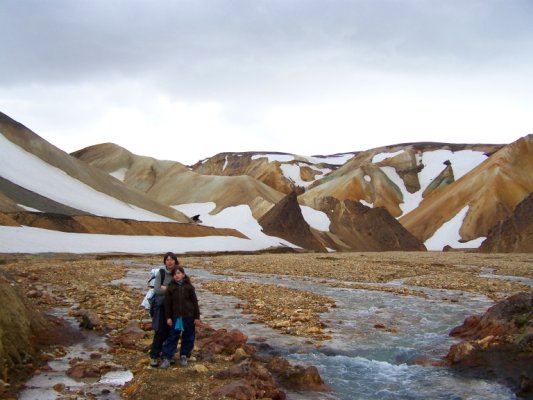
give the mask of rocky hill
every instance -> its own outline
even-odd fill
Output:
[[[46,183],[36,181],[37,174],[42,172],[50,177],[54,173],[65,174],[93,191],[97,191],[113,199],[147,211],[154,214],[179,222],[191,222],[187,217],[175,210],[162,204],[114,179],[110,179],[108,174],[73,157],[47,142],[24,126],[0,112],[0,143],[2,147],[3,163],[1,170],[0,191],[3,195],[4,207],[0,211],[24,210],[23,206],[42,211],[56,212],[48,206],[69,206],[60,198],[65,196],[60,191],[69,189],[65,187],[47,187],[56,193],[56,199],[40,194],[41,184],[46,185]],[[76,213],[93,213],[89,210],[76,209]],[[57,184],[57,180],[53,176],[50,180],[50,185]],[[48,171],[43,171],[40,166],[46,164]],[[23,170],[26,168],[36,168],[33,170]],[[69,212],[62,209],[62,212]]]
[[[533,253],[533,193],[530,193],[523,201],[518,204],[512,214],[504,220],[500,222],[490,229],[486,239],[480,247],[480,251],[487,252],[512,252]]]
[[[437,230],[465,209],[465,215],[459,230],[460,240],[466,242],[478,238],[487,236],[490,229],[511,215],[516,206],[533,191],[533,135],[529,135],[500,149],[485,161],[452,183],[425,197],[418,207],[407,215],[402,216],[399,220],[410,232],[423,241],[433,236]]]
[[[112,143],[94,145],[67,155],[21,125],[1,113],[0,129],[4,162],[0,162],[0,211],[7,213],[0,218],[4,226],[19,226],[22,219],[33,226],[47,225],[49,229],[60,220],[57,214],[79,219],[83,215],[121,219],[160,222],[198,223],[218,229],[227,228],[239,233],[230,236],[248,239],[239,246],[235,241],[233,249],[247,250],[283,246],[323,251],[441,250],[445,248],[478,248],[492,229],[512,215],[517,205],[533,192],[533,136],[529,135],[509,145],[479,144],[409,143],[327,156],[306,156],[277,152],[221,153],[190,166],[171,160],[163,160],[137,155]],[[80,231],[91,234],[106,231],[94,220]],[[520,242],[527,242],[532,233],[526,229],[520,232]],[[138,228],[137,235],[161,231],[148,227]],[[118,221],[109,231],[120,232],[124,224]],[[514,251],[527,251],[523,245],[506,246]],[[31,177],[23,168],[39,172]],[[37,219],[34,212],[50,213]],[[500,234],[494,241],[509,241]],[[129,224],[127,231],[140,224]],[[57,215],[52,224],[49,215]],[[189,245],[182,241],[185,252]],[[69,229],[76,225],[71,220]],[[217,249],[225,247],[219,242]]]

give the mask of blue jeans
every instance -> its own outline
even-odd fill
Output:
[[[194,347],[195,335],[195,330],[194,317],[183,317],[183,331],[174,329],[176,319],[173,319],[173,323],[169,335],[163,344],[162,353],[162,358],[171,359],[176,352],[178,342],[181,335],[181,341],[180,356],[184,355],[190,357],[191,354]]]
[[[150,353],[150,358],[156,359],[160,358],[164,342],[168,338],[170,331],[170,327],[166,324],[164,306],[159,306],[154,309],[154,314],[152,320],[153,328],[155,332],[152,343]]]

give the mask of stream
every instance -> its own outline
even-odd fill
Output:
[[[294,363],[317,366],[322,378],[332,391],[328,393],[288,392],[287,397],[291,400],[419,399],[466,400],[517,399],[512,391],[505,386],[491,381],[461,377],[449,368],[429,366],[431,362],[441,360],[456,339],[447,336],[450,329],[461,324],[467,316],[484,312],[494,303],[484,296],[465,292],[415,287],[419,291],[424,291],[428,297],[404,296],[386,292],[332,287],[324,283],[338,284],[351,283],[329,279],[248,273],[232,271],[233,276],[213,274],[198,265],[193,268],[187,268],[187,272],[196,283],[203,321],[215,328],[237,329],[248,335],[250,343],[255,343],[261,348],[278,353]],[[221,296],[202,289],[201,280],[242,281],[274,284],[296,289],[304,290],[331,297],[337,305],[322,315],[322,320],[327,321],[327,333],[333,339],[312,344],[308,339],[283,334],[264,325],[252,321],[253,315],[242,314],[236,306],[243,301],[231,296]],[[107,348],[105,337],[83,329],[80,340],[66,348],[65,356],[48,362],[49,370],[44,370],[26,383],[26,388],[18,397],[24,400],[44,400],[61,398],[61,394],[54,390],[54,385],[63,384],[71,391],[81,390],[96,399],[115,400],[120,398],[119,391],[121,386],[133,377],[130,371],[112,371],[98,379],[73,380],[66,373],[70,360],[77,357],[88,358],[93,351]],[[125,283],[144,292],[149,270],[154,266],[120,259],[119,263],[131,266],[125,277],[110,284]],[[56,316],[62,316],[73,328],[77,326],[77,321],[68,315],[69,308],[55,310]],[[409,288],[400,279],[382,285]],[[376,328],[376,324],[392,328],[393,332]],[[482,271],[483,276],[495,277],[489,269]],[[512,279],[517,277],[500,277]]]
[[[516,399],[514,393],[507,387],[491,381],[462,377],[449,368],[420,365],[419,360],[426,361],[425,365],[440,360],[457,340],[449,336],[448,332],[454,327],[460,325],[467,316],[484,312],[495,303],[481,295],[451,290],[415,288],[425,291],[429,298],[402,296],[386,292],[341,288],[324,285],[324,279],[248,273],[231,271],[234,276],[217,275],[197,267],[187,269],[187,273],[197,282],[203,280],[243,281],[274,284],[304,290],[331,297],[338,306],[321,315],[328,325],[328,333],[333,339],[321,343],[320,347],[310,344],[306,339],[282,334],[261,324],[253,323],[251,315],[243,314],[235,306],[243,301],[233,297],[217,295],[201,289],[201,284],[197,284],[203,321],[217,328],[236,328],[247,334],[252,344],[256,338],[263,340],[277,352],[293,362],[317,367],[323,379],[333,390],[329,393],[288,393],[288,399],[411,399],[484,400]],[[144,289],[150,266],[130,270],[123,282]],[[375,327],[376,322],[395,329],[393,333]],[[408,287],[401,281],[392,281],[384,286]],[[348,283],[330,279],[330,283]],[[486,275],[490,275],[490,271],[484,271]]]

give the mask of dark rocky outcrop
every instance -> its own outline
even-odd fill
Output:
[[[533,252],[533,192],[517,205],[517,206],[512,214],[507,218],[490,229],[487,238],[480,247],[480,251],[485,252],[516,252],[529,253]]]
[[[449,335],[460,337],[463,341],[452,346],[445,360],[454,368],[461,373],[471,376],[480,376],[494,379],[510,386],[520,397],[533,398],[533,323],[533,292],[523,292],[512,296],[498,303],[489,309],[484,315],[468,317],[462,325],[453,329]]]
[[[332,197],[325,197],[318,204],[319,209],[326,213],[331,221],[330,232],[337,240],[338,250],[365,251],[426,251],[424,244],[409,232],[384,208],[370,208],[356,201],[346,200],[342,201]]]
[[[309,225],[304,218],[297,200],[297,193],[292,191],[273,207],[262,217],[257,221],[263,227],[263,232],[268,235],[280,237],[305,249],[320,251],[326,251],[326,248],[314,236]]]

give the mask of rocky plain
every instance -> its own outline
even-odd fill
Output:
[[[223,326],[216,329],[205,322],[198,330],[192,362],[185,368],[175,365],[166,371],[149,367],[148,351],[152,335],[147,311],[139,306],[145,292],[124,283],[124,278],[133,270],[148,271],[150,267],[161,265],[160,256],[124,255],[116,254],[85,256],[67,254],[57,255],[2,255],[0,259],[1,318],[4,322],[1,338],[0,393],[2,398],[15,398],[25,389],[28,379],[50,371],[50,361],[65,355],[66,349],[82,331],[89,330],[105,338],[107,343],[82,357],[70,359],[67,375],[78,382],[93,381],[111,371],[131,371],[133,378],[116,390],[122,398],[141,399],[188,398],[285,399],[289,393],[335,392],[312,365],[295,364],[275,354],[265,353],[257,343],[268,344],[268,337],[249,337],[241,331]],[[533,278],[533,260],[530,254],[487,254],[458,252],[439,252],[321,253],[182,255],[179,260],[186,270],[200,268],[213,274],[236,278],[245,274],[257,276],[282,276],[313,281],[315,285],[340,287],[357,291],[386,292],[395,296],[427,297],[426,288],[442,289],[485,296],[494,306],[484,315],[470,316],[462,327],[448,326],[451,332],[460,339],[449,352],[420,362],[433,368],[454,368],[460,373],[479,376],[509,385],[517,395],[526,398],[532,394],[533,364],[533,293],[530,283]],[[235,309],[252,318],[250,322],[289,336],[300,337],[308,344],[317,348],[326,345],[333,335],[324,313],[338,306],[333,299],[313,291],[285,287],[271,282],[225,281],[195,277],[194,272],[191,276],[198,290],[201,308],[203,293],[211,293],[238,300]],[[107,398],[108,393],[94,393],[80,385],[75,387],[57,383],[54,387],[58,398]],[[79,328],[70,328],[63,318],[51,315],[58,309],[64,309],[79,323]],[[376,321],[374,330],[397,334],[398,328]],[[461,302],[460,296],[452,297],[442,295],[440,302]],[[402,282],[394,286],[387,282]]]

